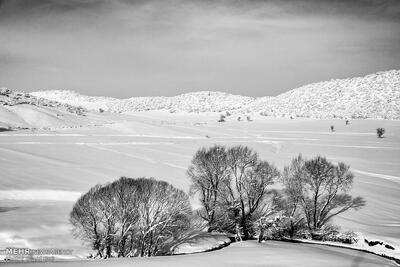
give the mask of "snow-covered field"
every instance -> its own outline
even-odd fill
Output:
[[[113,266],[117,267],[128,266],[174,266],[178,267],[197,266],[217,267],[226,266],[298,266],[316,267],[327,266],[333,267],[352,266],[374,266],[378,267],[391,266],[398,266],[393,262],[375,255],[352,250],[316,245],[287,243],[270,241],[265,243],[259,244],[254,241],[245,241],[247,242],[235,243],[228,247],[221,250],[205,253],[175,256],[144,258],[130,258],[86,261],[48,262],[44,265],[42,262],[30,263],[31,266],[63,267],[86,266]],[[9,263],[1,266],[10,266],[17,267],[28,265],[23,263]]]
[[[349,229],[362,233],[371,239],[383,240],[392,245],[400,245],[400,155],[400,122],[385,120],[354,120],[347,126],[343,120],[291,119],[267,118],[263,116],[254,116],[251,122],[239,122],[233,117],[228,117],[226,123],[218,123],[219,113],[189,114],[175,114],[159,111],[127,114],[105,114],[103,119],[109,121],[101,126],[88,125],[77,128],[56,128],[52,130],[27,130],[0,132],[0,199],[2,215],[0,219],[0,247],[52,247],[73,248],[77,256],[85,256],[85,251],[78,240],[72,239],[68,218],[74,199],[94,185],[115,180],[121,176],[137,177],[146,176],[165,180],[187,191],[189,187],[189,181],[185,174],[193,154],[199,147],[212,145],[216,143],[231,145],[243,144],[252,147],[265,159],[274,163],[281,168],[300,152],[308,158],[318,154],[326,156],[333,161],[343,161],[350,164],[356,176],[352,193],[366,198],[367,206],[358,212],[348,212],[337,218],[336,222]],[[375,132],[376,127],[386,128],[385,138],[377,139]],[[336,132],[330,132],[330,125],[335,125]],[[193,199],[193,206],[199,205]],[[89,113],[87,120],[92,119]]]

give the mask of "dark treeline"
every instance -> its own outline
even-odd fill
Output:
[[[333,217],[350,209],[358,209],[365,205],[365,201],[360,197],[352,197],[349,193],[354,177],[346,164],[340,163],[336,165],[319,156],[311,159],[305,159],[299,154],[281,173],[273,164],[261,159],[255,151],[245,146],[228,147],[216,145],[212,147],[199,149],[195,154],[187,172],[192,182],[190,194],[199,198],[202,207],[193,215],[188,195],[165,182],[144,178],[135,179],[123,177],[116,181],[105,185],[96,185],[78,199],[70,215],[70,220],[73,226],[75,236],[87,243],[96,253],[94,257],[108,258],[113,256],[128,257],[163,255],[169,253],[168,249],[191,233],[204,230],[222,232],[238,235],[245,240],[258,237],[260,241],[266,238],[276,239],[289,238],[309,238],[351,242],[340,236],[338,228],[329,224]]]

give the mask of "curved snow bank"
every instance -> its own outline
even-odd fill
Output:
[[[57,190],[0,190],[0,200],[37,200],[60,201],[75,201],[81,196],[80,192],[71,191]]]
[[[215,250],[229,245],[231,242],[229,238],[226,234],[218,233],[201,233],[189,238],[175,246],[171,249],[171,254],[175,255],[184,254],[190,254],[194,253],[205,252]]]
[[[334,242],[299,239],[290,240],[289,242],[294,242],[312,244],[324,245],[343,248],[351,249],[370,253],[387,258],[393,260],[400,265],[400,247],[392,244],[389,244],[384,241],[377,241],[378,244],[371,246],[366,243],[367,237],[359,236],[358,242],[354,244],[346,244]],[[375,239],[372,240],[375,241]]]
[[[100,267],[117,266],[122,267],[138,266],[157,267],[164,266],[187,267],[196,267],[245,266],[250,267],[268,266],[283,267],[291,266],[302,267],[316,267],[327,266],[332,267],[355,266],[374,266],[378,267],[387,266],[395,266],[393,262],[371,254],[325,246],[321,246],[306,244],[296,244],[285,242],[268,242],[260,244],[255,241],[243,241],[245,242],[236,243],[224,249],[210,253],[200,253],[188,255],[176,256],[169,256],[134,258],[115,258],[104,260],[91,260],[59,261],[42,263],[38,263],[37,266],[56,267],[78,267],[85,266]],[[3,263],[4,266],[17,267],[23,267],[33,265],[33,263]]]

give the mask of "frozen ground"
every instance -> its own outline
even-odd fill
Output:
[[[317,245],[299,244],[280,242],[268,242],[259,244],[254,241],[246,241],[248,242],[236,243],[221,250],[205,253],[176,256],[145,258],[131,258],[106,260],[57,262],[43,264],[42,262],[28,264],[31,266],[64,267],[85,266],[113,266],[117,267],[128,266],[163,266],[188,267],[204,266],[211,267],[216,266],[220,267],[227,266],[277,266],[319,267],[324,266],[337,267],[349,266],[353,267],[360,266],[366,267],[373,266],[381,267],[388,266],[398,266],[393,262],[375,255],[357,251]],[[23,263],[14,263],[12,264],[5,264],[1,266],[11,266],[15,267],[28,265]]]
[[[0,132],[0,168],[1,172],[0,187],[0,247],[50,247],[73,248],[77,256],[85,254],[80,242],[71,238],[68,214],[76,197],[97,183],[103,183],[114,180],[121,176],[151,176],[165,180],[187,191],[190,185],[185,172],[195,151],[202,146],[209,146],[217,143],[231,145],[244,144],[252,147],[265,159],[274,163],[281,168],[300,152],[309,157],[320,154],[334,161],[343,161],[350,164],[356,176],[352,194],[363,196],[367,201],[367,206],[357,213],[348,212],[336,219],[337,223],[366,235],[396,245],[400,245],[400,141],[400,122],[384,120],[354,120],[347,126],[343,120],[291,119],[268,118],[254,115],[252,122],[238,122],[235,117],[228,117],[226,123],[217,123],[219,113],[189,114],[172,114],[160,111],[127,114],[103,114],[102,120],[109,121],[101,126],[88,125],[77,128],[54,128],[50,130]],[[379,140],[374,132],[377,127],[386,128],[385,138]],[[332,249],[334,257],[351,252]],[[221,253],[233,253],[235,248],[231,248],[225,252],[215,252],[212,257]],[[330,125],[335,125],[336,132],[330,132]],[[371,256],[359,255],[363,260]],[[155,258],[147,264],[159,261]],[[331,250],[323,247],[320,251]],[[91,120],[90,115],[84,120]],[[198,204],[193,199],[193,206]]]

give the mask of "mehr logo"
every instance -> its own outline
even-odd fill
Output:
[[[2,251],[0,249],[1,254],[10,255],[72,255],[73,250],[69,249],[48,248],[37,249],[23,248],[13,248],[9,247]]]

